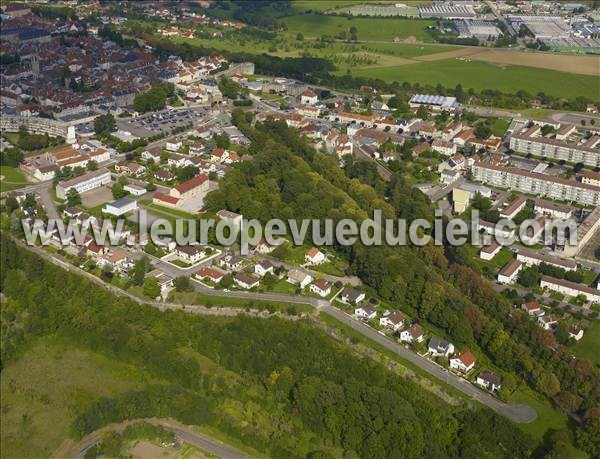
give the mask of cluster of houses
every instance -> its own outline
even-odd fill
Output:
[[[559,322],[557,318],[547,313],[538,301],[529,301],[521,305],[521,309],[526,312],[528,316],[536,320],[539,326],[546,330],[554,332]],[[572,323],[568,328],[569,338],[579,341],[584,336],[584,332],[583,328]]]
[[[448,341],[438,337],[434,336],[428,341],[427,352],[433,358],[447,358],[450,369],[462,375],[467,376],[474,370],[477,358],[469,351],[455,352],[455,346]],[[410,323],[410,319],[400,311],[392,311],[386,310],[379,318],[379,326],[395,334],[401,342],[410,344],[423,342],[425,338],[423,330],[418,323]],[[364,302],[365,294],[353,288],[345,288],[339,298],[342,303],[356,306],[354,310],[354,316],[365,321],[370,321],[377,318],[378,312],[374,305],[369,302]],[[480,386],[492,392],[498,391],[501,387],[501,377],[492,372],[488,370],[480,372],[475,381]]]

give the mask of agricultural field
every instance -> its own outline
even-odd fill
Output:
[[[48,457],[69,435],[70,425],[79,410],[100,396],[109,396],[134,389],[148,380],[147,376],[132,366],[117,362],[95,353],[68,345],[52,338],[44,338],[27,349],[19,359],[10,362],[3,370],[0,389],[3,421],[0,427],[3,458]]]
[[[562,72],[518,66],[510,66],[500,67],[496,65],[484,62],[467,61],[458,59],[443,60],[391,67],[387,67],[352,70],[352,75],[393,81],[429,84],[441,84],[447,87],[453,87],[460,83],[464,88],[472,88],[476,90],[494,89],[510,93],[522,90],[535,94],[542,92],[568,98],[575,98],[583,94],[597,94],[598,88],[598,78],[590,75],[579,75]]]
[[[429,26],[435,26],[435,20],[407,19],[359,18],[349,19],[342,17],[313,14],[303,14],[284,18],[281,20],[287,27],[287,33],[294,35],[301,33],[307,38],[315,38],[325,35],[335,36],[342,32],[350,35],[349,31],[351,27],[357,28],[357,36],[360,41],[393,41],[396,37],[403,39],[413,36],[420,41],[434,41],[426,29]]]

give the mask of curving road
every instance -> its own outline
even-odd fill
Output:
[[[174,421],[158,419],[145,419],[140,421],[148,422],[154,425],[159,425],[164,428],[173,432],[179,441],[192,445],[217,456],[223,459],[245,459],[249,457],[248,455],[207,435],[195,432],[186,426]],[[71,459],[83,459],[87,451],[92,447],[100,442],[103,434],[109,429],[121,432],[130,424],[137,420],[131,420],[115,425],[107,426],[84,437],[74,448],[76,450]]]

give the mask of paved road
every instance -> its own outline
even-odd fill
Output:
[[[467,381],[449,372],[445,369],[411,351],[399,344],[382,335],[374,329],[368,326],[361,321],[352,317],[340,310],[330,305],[325,305],[321,310],[352,328],[407,360],[433,376],[457,389],[469,397],[487,406],[498,413],[517,423],[529,423],[537,419],[537,414],[533,408],[528,405],[518,404],[506,404],[489,394],[481,390]]]
[[[431,201],[435,202],[441,199],[449,193],[456,187],[461,186],[465,181],[465,179],[462,175],[459,179],[452,183],[439,190],[433,194],[428,196]]]
[[[144,421],[155,425],[159,425],[168,430],[172,431],[176,436],[179,441],[192,445],[217,456],[223,459],[245,459],[249,457],[248,455],[207,435],[195,432],[186,426],[173,421],[158,419],[149,419]],[[101,441],[102,435],[109,429],[105,427],[86,436],[76,447],[76,453],[71,456],[74,459],[84,459],[86,451]],[[126,426],[136,421],[130,420],[114,426],[110,426],[111,429],[121,433]]]
[[[376,166],[378,172],[380,176],[383,180],[388,181],[391,179],[392,173],[390,170],[385,167],[374,158],[362,149],[357,143],[353,143],[353,155],[362,159],[373,162]]]
[[[300,267],[296,265],[289,263],[283,261],[274,257],[263,255],[259,258],[267,260],[277,266],[282,266],[288,270],[295,269],[302,271],[309,274],[314,278],[320,277],[334,283],[339,281],[346,285],[358,286],[362,283],[359,278],[355,276],[337,276],[331,275],[316,271],[306,267]]]

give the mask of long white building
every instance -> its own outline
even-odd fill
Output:
[[[73,187],[79,194],[102,186],[111,183],[111,172],[105,168],[102,168],[97,170],[69,180],[59,182],[56,186],[56,193],[58,198],[65,199],[68,191]]]
[[[558,161],[562,160],[572,163],[582,163],[589,166],[596,167],[600,167],[600,149],[596,148],[600,142],[600,136],[595,135],[583,142],[577,144],[563,140],[549,138],[539,135],[541,127],[537,125],[530,128],[525,128],[516,133],[513,133],[510,139],[510,147],[512,150]]]
[[[582,183],[572,180],[568,180],[544,174],[532,172],[512,167],[500,166],[479,162],[473,165],[472,172],[475,180],[494,186],[500,187],[540,196],[545,196],[552,199],[562,201],[573,201],[585,205],[596,206],[600,205],[600,187]]]
[[[3,114],[0,117],[0,130],[12,132],[17,132],[21,126],[25,126],[29,132],[39,134],[47,134],[51,136],[59,136],[64,138],[67,143],[73,143],[76,141],[75,128],[67,123],[47,118],[10,115]]]

